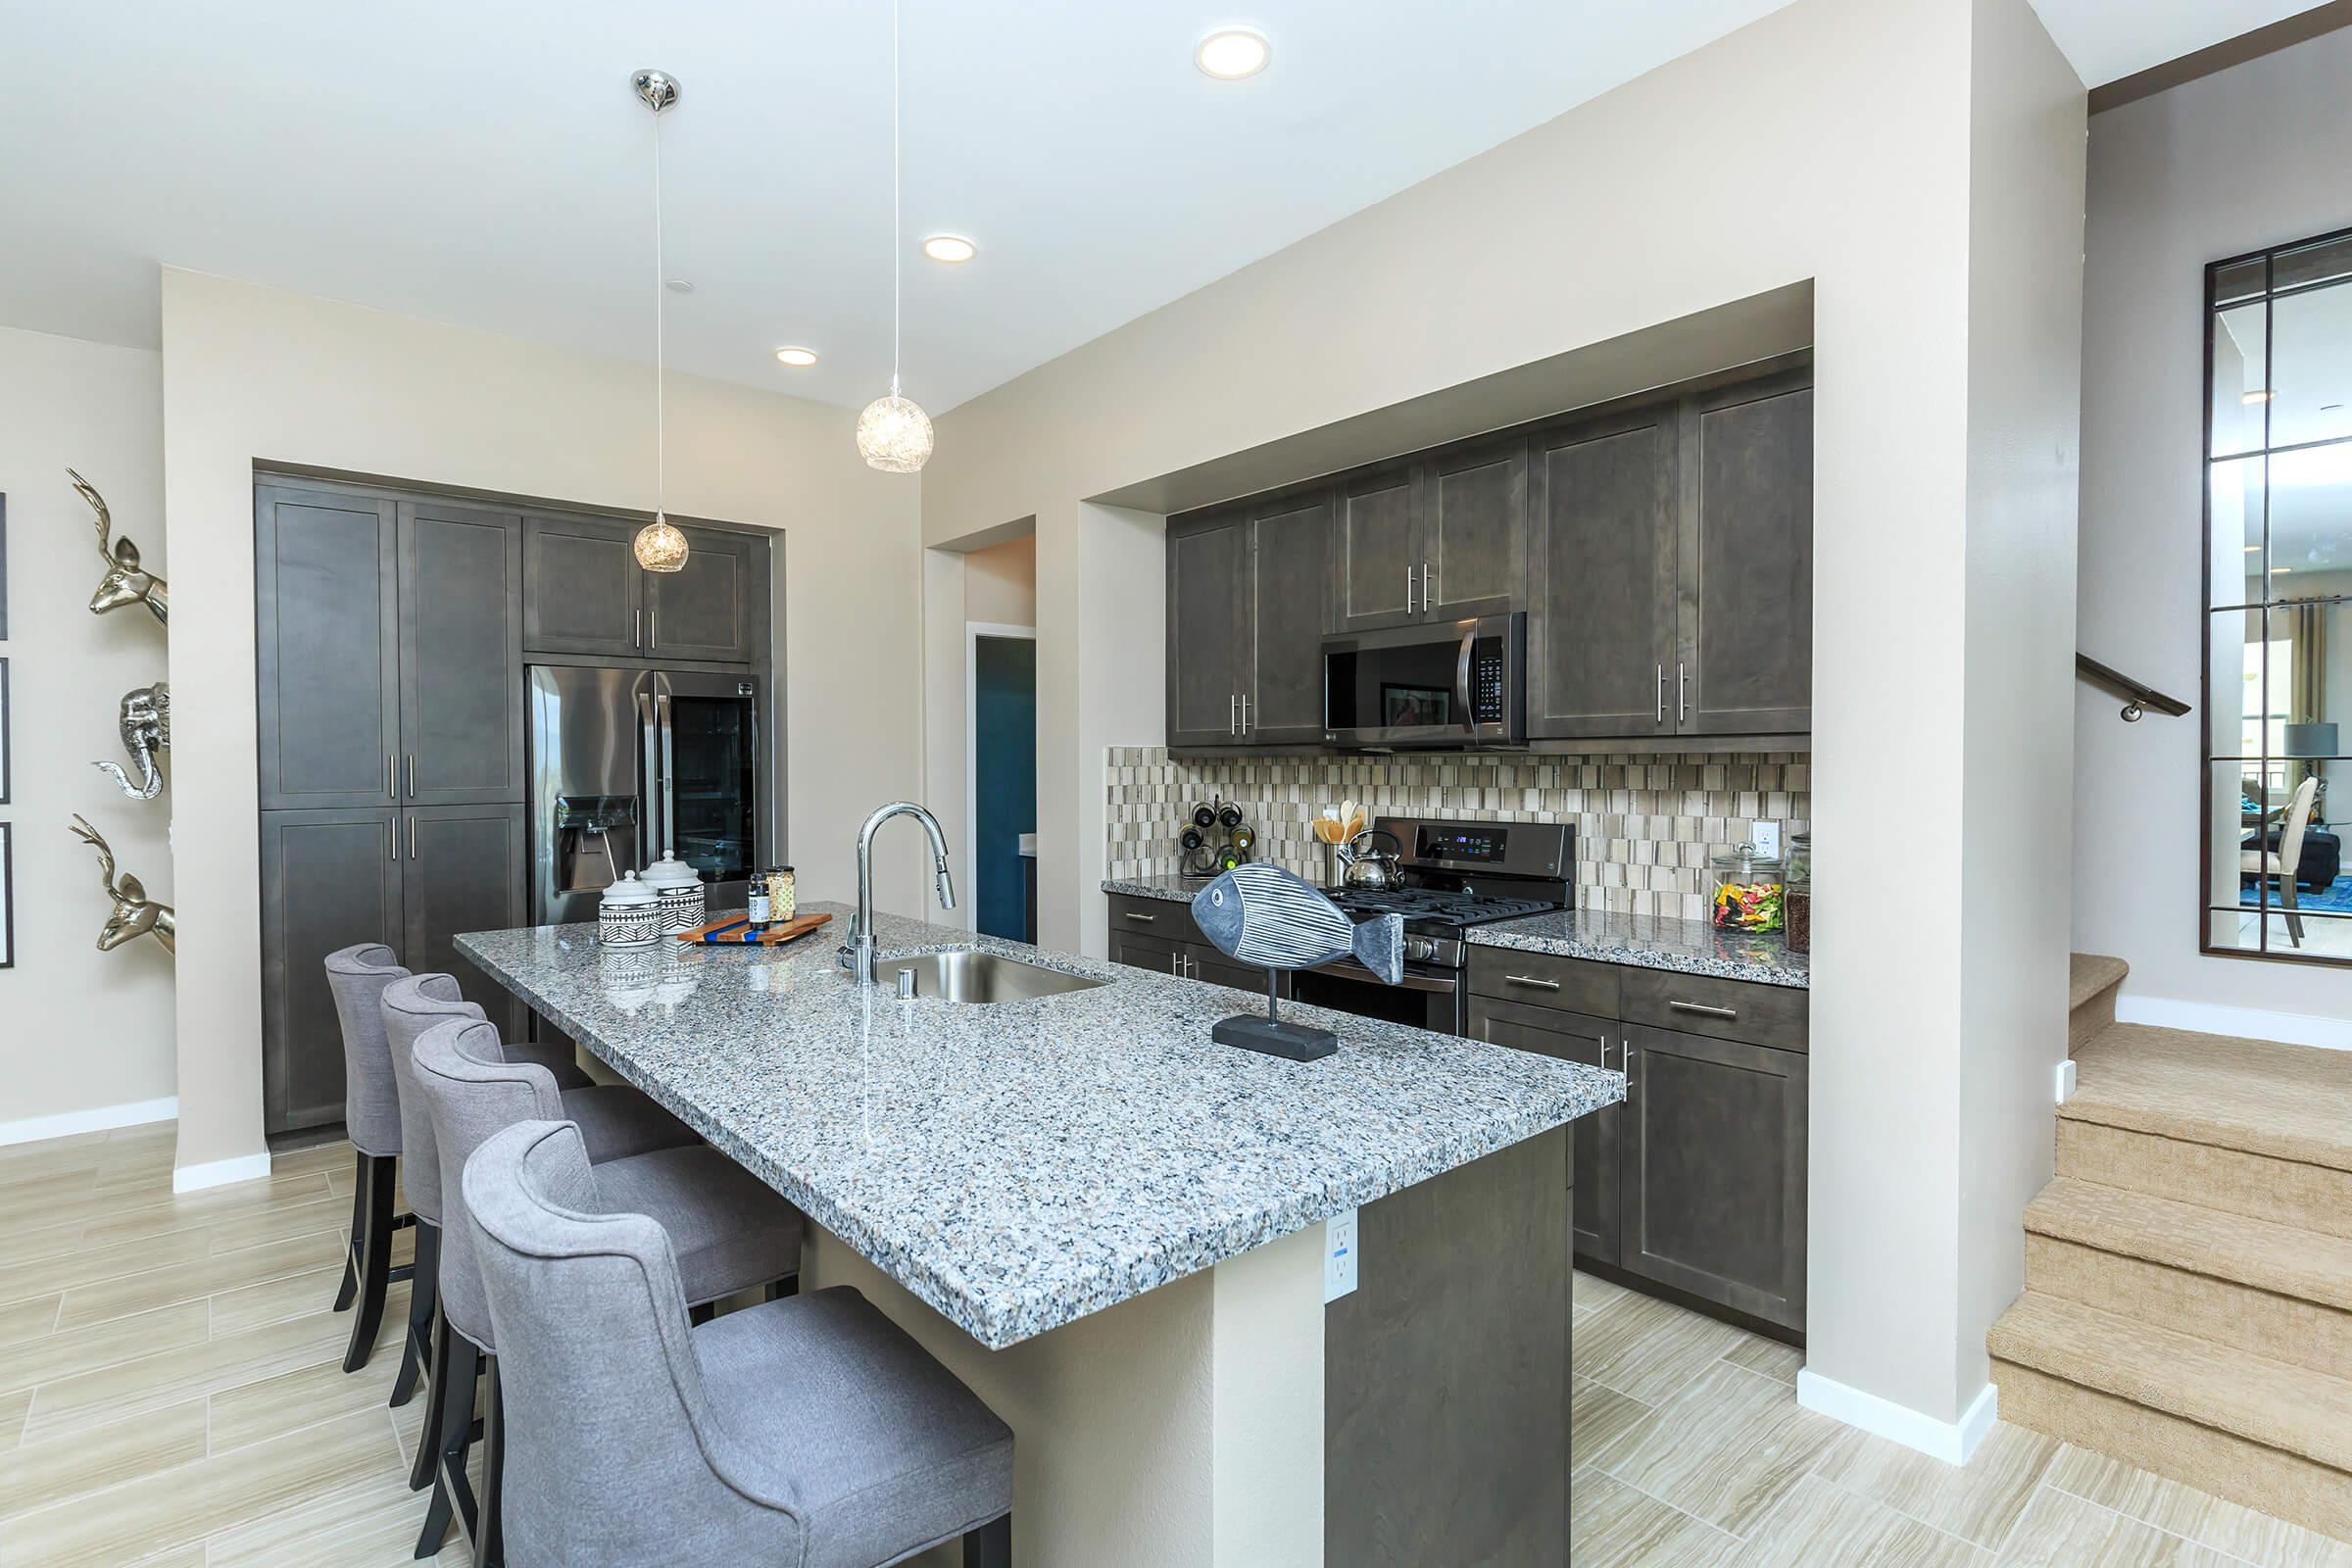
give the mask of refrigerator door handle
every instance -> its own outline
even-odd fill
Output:
[[[659,778],[659,746],[654,695],[648,690],[640,690],[634,697],[641,733],[639,796],[636,819],[637,866],[644,867],[657,857],[651,847],[659,842],[655,816],[657,782]]]
[[[661,692],[653,699],[659,734],[660,789],[662,836],[657,848],[664,855],[674,852],[674,805],[672,779],[673,760],[673,730],[670,693]]]

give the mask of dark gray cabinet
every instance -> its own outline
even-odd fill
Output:
[[[524,648],[533,653],[635,659],[644,653],[644,573],[635,563],[632,546],[637,524],[614,519],[536,515],[526,518],[524,536]]]
[[[1568,1181],[1573,1190],[1572,1222],[1575,1255],[1607,1263],[1619,1261],[1620,1200],[1619,1187],[1621,1106],[1609,1106],[1571,1123]],[[1624,1026],[1614,1020],[1474,996],[1470,1010],[1470,1032],[1474,1038],[1609,1070],[1622,1070]]]
[[[463,932],[509,929],[526,924],[527,809],[522,804],[474,806],[421,806],[402,811],[402,941],[394,944],[405,965],[416,971],[456,973],[467,997],[483,1005],[511,1039],[525,1039],[529,1011],[517,999],[479,975],[455,947],[454,937]]]
[[[1109,956],[1112,962],[1237,988],[1263,997],[1267,986],[1266,970],[1238,963],[1207,943],[1192,917],[1188,904],[1114,894],[1109,900]],[[1281,983],[1281,996],[1290,996],[1287,979]]]
[[[263,484],[256,489],[257,701],[260,804],[266,808],[393,807],[401,749],[398,522],[393,501]]]
[[[1443,456],[1427,465],[1419,604],[1420,619],[1446,620],[1507,612],[1524,605],[1524,567],[1528,487],[1528,442],[1522,437]]]
[[[1334,600],[1331,630],[1357,631],[1408,623],[1418,618],[1419,577],[1423,563],[1418,474],[1407,465],[1358,475],[1341,484],[1337,498],[1331,563]]]
[[[1171,747],[1238,746],[1242,737],[1240,706],[1250,644],[1246,627],[1250,611],[1250,528],[1246,515],[1234,512],[1168,535],[1166,551],[1168,642],[1166,678],[1167,729]]]
[[[1678,647],[1675,410],[1666,408],[1636,416],[1538,437],[1533,444],[1531,483],[1535,542],[1529,553],[1527,733],[1540,738],[1628,737],[1674,732],[1671,683]]]
[[[1804,1326],[1808,1057],[1798,1053],[1636,1025],[1626,1032],[1628,1094],[1624,1108],[1622,1268],[1648,1279],[1794,1331]]]
[[[404,502],[398,505],[400,666],[401,800],[406,805],[468,805],[520,801],[524,796],[525,752],[521,654],[523,527],[520,515],[430,503]]]
[[[359,943],[379,943],[399,951],[404,943],[399,810],[384,807],[265,811],[261,813],[261,905],[263,967],[265,1130],[272,1133],[339,1121],[343,1114],[344,1073],[340,1028],[322,965],[327,954]]]
[[[1685,416],[1678,596],[1681,612],[1679,728],[1685,734],[1787,733],[1810,729],[1813,574],[1812,395],[1809,386],[1774,382],[1695,400]]]
[[[1251,660],[1243,688],[1245,739],[1263,744],[1319,743],[1323,736],[1324,703],[1321,640],[1328,617],[1329,556],[1332,502],[1326,493],[1258,509],[1250,517],[1248,592]]]
[[[758,612],[765,596],[766,543],[741,534],[682,524],[690,549],[685,565],[675,574],[643,574],[647,599],[647,653],[665,662],[750,662],[756,656],[755,640],[763,617]]]

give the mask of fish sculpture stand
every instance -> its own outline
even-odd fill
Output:
[[[1268,970],[1268,1004],[1265,1016],[1236,1015],[1215,1023],[1211,1038],[1223,1044],[1296,1060],[1312,1060],[1335,1053],[1338,1039],[1331,1031],[1278,1018],[1278,974],[1351,957],[1384,983],[1394,985],[1402,978],[1403,917],[1392,913],[1356,923],[1326,896],[1298,875],[1270,863],[1252,861],[1226,870],[1196,895],[1191,906],[1197,926],[1213,946],[1238,961]]]

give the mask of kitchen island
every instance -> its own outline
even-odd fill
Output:
[[[886,916],[876,932],[887,955],[979,948],[1099,985],[985,1006],[856,987],[833,961],[846,908],[835,924],[794,948],[602,951],[586,925],[468,935],[458,943],[470,960],[805,1210],[813,1224],[806,1285],[855,1284],[983,1396],[1016,1431],[1016,1559],[1026,1564],[1244,1564],[1465,1561],[1565,1562],[1569,1290],[1566,1122],[1622,1099],[1621,1075],[1397,1025],[1296,1008],[1342,1038],[1337,1055],[1301,1064],[1214,1046],[1211,1024],[1263,999]],[[1354,1215],[1356,1287],[1326,1305],[1328,1221]]]

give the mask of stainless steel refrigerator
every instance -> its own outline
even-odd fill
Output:
[[[588,666],[533,665],[528,673],[533,923],[594,921],[602,890],[623,872],[641,868],[669,850],[702,873],[711,910],[742,906],[751,870],[771,852],[759,680],[740,675]]]

